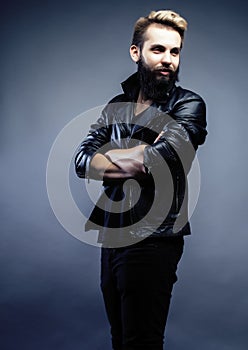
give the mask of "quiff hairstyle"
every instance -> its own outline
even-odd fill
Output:
[[[157,11],[152,11],[148,16],[139,18],[135,24],[133,36],[132,41],[132,45],[135,45],[141,49],[145,40],[145,34],[147,29],[151,24],[155,23],[170,27],[177,31],[180,36],[182,41],[181,46],[182,48],[184,37],[184,33],[187,29],[187,21],[177,13],[173,11],[169,10],[161,10]]]

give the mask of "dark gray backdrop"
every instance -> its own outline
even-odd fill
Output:
[[[186,239],[185,252],[178,272],[179,280],[175,287],[167,331],[167,350],[174,350],[230,350],[246,350],[248,345],[247,246],[247,85],[247,6],[243,0],[236,0],[232,5],[223,0],[206,2],[194,1],[94,1],[86,3],[78,0],[66,1],[13,1],[1,6],[1,231],[1,248],[0,255],[1,287],[0,292],[1,350],[54,350],[106,350],[110,349],[109,331],[99,288],[99,248],[84,244],[67,233],[57,221],[50,207],[46,191],[46,163],[52,143],[65,124],[87,109],[103,104],[120,91],[119,83],[136,70],[128,54],[133,25],[137,18],[148,13],[153,9],[171,8],[188,18],[189,27],[182,56],[180,84],[201,94],[207,103],[209,136],[205,145],[198,152],[203,181],[197,208],[191,220],[193,235]],[[76,187],[80,181],[74,177]]]

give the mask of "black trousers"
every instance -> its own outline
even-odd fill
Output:
[[[101,288],[103,295],[107,316],[110,324],[112,339],[112,346],[114,350],[133,350],[137,349],[148,350],[163,350],[164,334],[173,285],[177,279],[176,272],[178,263],[182,255],[184,242],[182,237],[178,238],[148,238],[140,242],[130,246],[118,248],[102,248],[101,255]]]

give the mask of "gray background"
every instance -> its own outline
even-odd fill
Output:
[[[110,350],[109,331],[99,288],[99,248],[82,243],[67,233],[56,219],[49,204],[46,191],[46,164],[50,149],[58,133],[74,117],[90,108],[103,104],[120,91],[119,83],[136,69],[128,54],[133,25],[137,18],[155,9],[172,8],[188,19],[189,27],[182,56],[180,84],[201,94],[207,103],[209,136],[198,154],[201,167],[202,183],[199,201],[191,221],[194,234],[186,239],[185,252],[178,271],[179,280],[175,287],[166,335],[168,350],[216,350],[245,350],[248,344],[247,245],[247,95],[247,6],[243,0],[236,0],[232,5],[223,0],[206,2],[192,1],[93,1],[85,4],[81,1],[11,1],[1,7],[1,183],[1,242],[0,261],[1,283],[0,295],[1,311],[1,349],[70,350]],[[72,183],[78,186],[80,195],[80,180],[72,176]]]

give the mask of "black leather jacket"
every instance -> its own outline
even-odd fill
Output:
[[[91,214],[85,229],[99,229],[101,234],[99,240],[104,241],[109,228],[115,229],[121,240],[127,233],[134,237],[145,237],[149,234],[156,237],[169,236],[176,236],[190,234],[190,227],[187,216],[187,175],[194,157],[198,146],[204,143],[207,134],[206,127],[206,107],[202,98],[194,92],[175,86],[166,94],[164,102],[154,102],[152,106],[137,116],[134,115],[134,104],[137,100],[139,87],[137,72],[122,83],[123,94],[117,96],[108,103],[96,123],[92,125],[87,137],[80,145],[75,158],[76,174],[82,178],[90,178],[90,162],[93,156],[97,152],[104,154],[106,150],[120,148],[127,148],[146,143],[147,145],[144,151],[144,164],[148,173],[144,179],[135,181],[103,181],[103,193]],[[154,143],[155,139],[163,129],[164,133],[160,139]]]

